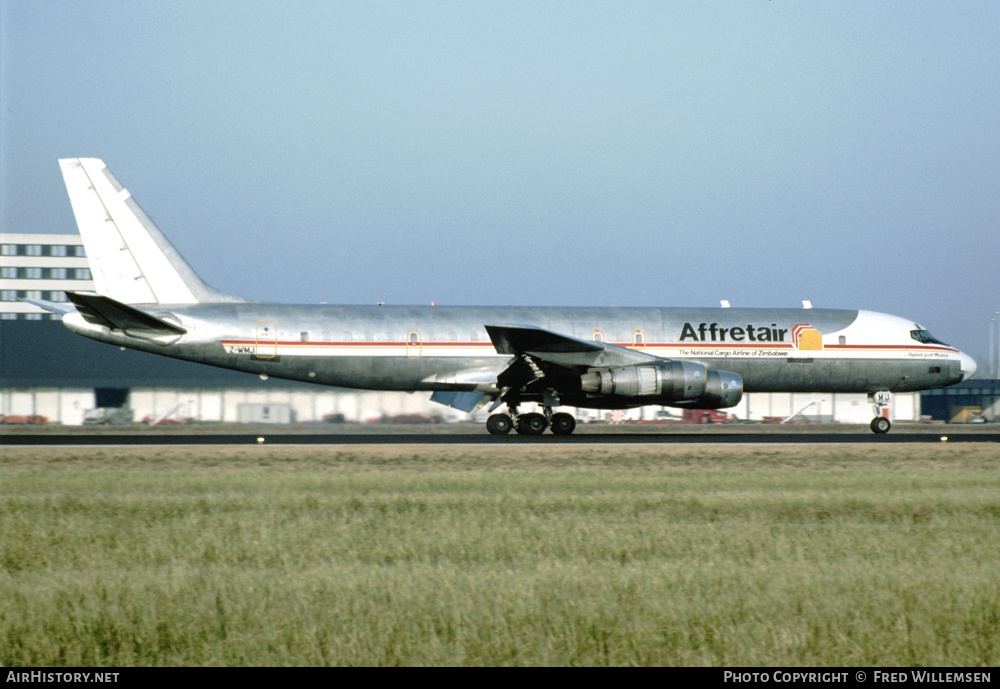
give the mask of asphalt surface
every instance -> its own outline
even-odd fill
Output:
[[[365,445],[436,444],[448,445],[601,444],[813,444],[834,443],[853,444],[918,443],[964,442],[983,442],[1000,443],[1000,431],[949,433],[945,427],[938,432],[895,432],[879,435],[870,432],[844,433],[811,432],[769,433],[740,432],[708,433],[665,432],[661,433],[592,433],[557,436],[546,433],[540,436],[517,435],[493,436],[484,431],[472,434],[394,433],[236,433],[214,434],[156,433],[146,432],[137,434],[105,433],[90,434],[24,433],[0,436],[0,446],[47,446],[256,445],[261,443],[287,445]]]

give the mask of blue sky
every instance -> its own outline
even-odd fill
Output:
[[[216,287],[250,297],[288,302],[713,306],[725,298],[737,306],[795,306],[807,298],[817,306],[872,309],[909,317],[981,359],[987,357],[987,323],[1000,306],[1000,4],[987,2],[405,2],[189,2],[0,0],[0,174],[0,226],[4,232],[75,232],[56,158],[101,157],[201,275]]]

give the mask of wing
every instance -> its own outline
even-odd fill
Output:
[[[531,325],[485,325],[486,329],[498,354],[514,357],[505,366],[466,370],[448,374],[438,374],[423,381],[453,388],[435,392],[430,400],[465,411],[473,411],[512,390],[521,393],[532,387],[562,390],[579,390],[580,375],[591,368],[607,368],[633,365],[660,360],[655,356],[615,345],[581,339]]]
[[[581,376],[590,370],[633,366],[662,360],[650,354],[602,342],[585,340],[531,325],[485,325],[497,353],[514,356],[497,378],[499,400],[514,404],[521,400],[539,400],[548,407],[560,404],[560,395],[577,394],[581,391]]]
[[[485,325],[497,354],[511,356],[504,369],[496,373],[496,369],[476,369],[438,378],[433,381],[460,389],[434,393],[432,400],[470,412],[490,401],[494,402],[491,411],[506,402],[514,414],[520,402],[537,402],[547,409],[564,404],[595,408],[624,408],[646,404],[658,404],[704,408],[721,408],[736,405],[742,396],[742,381],[737,374],[723,371],[709,371],[703,363],[665,359],[648,353],[602,342],[585,340],[531,325]]]
[[[622,408],[652,404],[720,408],[736,405],[742,396],[742,381],[737,374],[723,371],[709,371],[703,363],[666,359],[641,351],[602,342],[588,341],[530,325],[486,325],[497,353],[514,356],[497,378],[498,392],[495,407],[505,401],[513,410],[521,401],[540,402],[546,409],[562,404],[598,408]]]
[[[485,325],[498,354],[518,356],[528,356],[541,362],[569,369],[584,369],[594,367],[618,367],[660,361],[659,357],[632,349],[602,342],[584,340],[530,325]]]

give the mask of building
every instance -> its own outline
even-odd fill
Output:
[[[0,320],[0,414],[20,416],[40,415],[55,423],[82,425],[85,411],[101,407],[130,407],[135,420],[168,418],[215,422],[234,422],[256,420],[313,422],[340,415],[347,421],[367,421],[387,415],[418,414],[465,419],[465,414],[430,402],[428,393],[375,392],[346,390],[271,378],[264,380],[252,374],[201,365],[100,343],[73,333],[57,321],[30,322],[24,319]],[[270,420],[253,416],[252,406],[271,409]]]
[[[995,422],[1000,421],[1000,380],[992,379],[978,379],[974,378],[945,388],[927,391],[921,394],[923,413],[935,420],[960,423]]]
[[[94,287],[89,264],[79,235],[47,234],[5,233],[0,235],[0,320],[36,320],[59,319],[58,315],[53,314],[20,299],[36,299],[57,302],[68,301],[63,290],[82,291],[93,291]]]

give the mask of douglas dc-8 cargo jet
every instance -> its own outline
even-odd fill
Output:
[[[100,159],[59,160],[73,210],[91,266],[97,293],[67,292],[70,304],[34,302],[63,315],[63,323],[74,332],[106,343],[215,366],[322,385],[375,390],[430,391],[434,401],[466,411],[506,405],[506,413],[492,413],[486,424],[490,433],[569,434],[576,428],[573,414],[554,411],[561,406],[619,410],[647,405],[711,409],[734,407],[748,392],[867,392],[874,411],[871,430],[885,434],[891,423],[881,413],[893,393],[943,387],[970,378],[976,366],[969,356],[933,337],[926,329],[904,318],[869,311],[820,309],[375,306],[289,305],[248,300],[219,291],[201,280]],[[545,413],[519,413],[519,404],[537,403]]]

